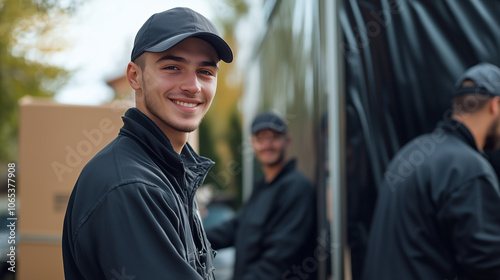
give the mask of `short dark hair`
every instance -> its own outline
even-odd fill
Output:
[[[145,66],[145,53],[143,53],[134,60],[134,63],[138,65],[141,69],[142,70],[144,70]]]
[[[479,94],[471,93],[473,94],[467,94],[458,96],[452,99],[452,109],[454,114],[460,115],[474,113],[482,109],[491,101],[492,97],[487,95]]]

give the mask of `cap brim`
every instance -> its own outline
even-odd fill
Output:
[[[233,54],[231,49],[229,45],[220,37],[212,33],[206,32],[194,32],[192,33],[186,33],[175,36],[161,42],[149,48],[145,49],[145,51],[150,52],[162,52],[167,50],[184,40],[191,37],[199,38],[206,41],[212,45],[217,52],[220,59],[227,63],[233,62]]]
[[[251,129],[251,133],[254,134],[262,130],[269,129],[275,131],[279,133],[286,133],[286,127],[273,123],[266,122],[266,123],[257,124],[252,127]]]

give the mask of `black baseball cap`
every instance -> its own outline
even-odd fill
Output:
[[[283,134],[287,133],[287,125],[284,119],[280,116],[274,113],[270,112],[265,112],[256,116],[252,123],[251,128],[251,133],[254,134],[261,130],[270,129]]]
[[[137,34],[134,41],[134,46],[131,55],[131,62],[145,52],[162,52],[167,50],[187,38],[192,37],[203,39],[213,46],[222,60],[228,63],[232,62],[233,58],[233,54],[231,48],[220,36],[214,24],[202,15],[188,8],[178,7],[154,14],[148,19],[140,29]]]
[[[456,82],[455,87],[454,96],[457,96],[465,94],[472,94],[477,93],[490,96],[500,96],[500,68],[490,63],[482,62],[468,69]],[[467,87],[462,86],[463,82],[467,80],[471,80],[474,84],[473,86]]]

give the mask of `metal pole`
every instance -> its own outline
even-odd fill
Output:
[[[344,274],[345,224],[344,162],[345,116],[345,107],[344,68],[340,45],[342,37],[339,14],[340,10],[340,0],[323,0],[324,9],[323,13],[324,23],[325,48],[324,52],[325,58],[325,88],[328,98],[328,128],[329,132],[328,143],[329,150],[328,154],[330,171],[330,175],[328,179],[328,185],[330,189],[330,203],[332,204],[330,230],[331,238],[330,245],[332,272],[332,276],[334,280],[339,280],[344,279]]]

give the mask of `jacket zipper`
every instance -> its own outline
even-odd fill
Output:
[[[194,218],[193,209],[194,199],[196,192],[202,181],[204,176],[202,175],[198,175],[195,181],[194,180],[193,188],[189,194],[188,197],[188,208],[190,221],[190,225],[193,230],[195,228],[193,222],[194,224]],[[198,238],[201,238],[199,235]]]
[[[186,185],[185,176],[185,172],[183,172],[182,183],[182,188],[187,197],[188,209],[188,215],[189,223],[193,240],[195,244],[195,249],[197,250],[198,260],[202,266],[204,273],[207,273],[206,268],[206,259],[208,252],[205,248],[206,245],[202,235],[197,231],[202,229],[195,226],[194,221],[195,217],[193,212],[194,198],[197,190],[201,184],[205,176],[204,174],[199,174],[193,182],[193,187],[189,192]],[[198,238],[201,248],[198,248],[197,243],[193,238]]]
[[[200,248],[197,247],[199,261],[206,273],[207,273],[206,269],[206,265],[208,250],[206,247],[207,245],[202,233],[201,232],[202,229],[201,220],[197,221],[199,225],[195,225],[195,219],[198,219],[198,217],[195,217],[193,212],[194,198],[196,194],[196,191],[200,186],[204,179],[205,175],[199,174],[193,184],[193,188],[189,196],[188,200],[189,204],[189,209],[190,225],[192,230],[194,229],[197,231],[192,235],[196,235],[196,237],[199,241]]]

